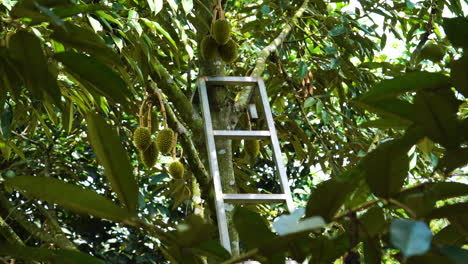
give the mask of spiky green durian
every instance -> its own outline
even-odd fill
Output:
[[[201,44],[201,51],[203,58],[205,58],[207,60],[212,60],[218,56],[218,45],[214,38],[211,36],[205,36],[202,41]]]
[[[174,161],[170,163],[168,167],[169,174],[175,179],[182,179],[184,175],[184,168],[183,164],[179,161]]]
[[[157,160],[157,158],[159,154],[156,144],[154,141],[152,141],[149,147],[144,151],[140,151],[140,156],[143,163],[145,167],[150,168],[154,166]]]
[[[164,154],[170,153],[175,144],[174,135],[174,131],[170,128],[166,128],[161,130],[158,134],[156,138],[156,144],[159,151]]]
[[[133,135],[134,143],[137,148],[138,149],[142,151],[146,150],[150,145],[151,143],[151,134],[149,129],[145,127],[139,127],[134,131]]]
[[[224,62],[229,63],[231,63],[236,60],[236,59],[238,55],[238,47],[234,40],[230,40],[227,44],[220,46],[219,46],[218,50],[221,58]]]
[[[225,19],[220,19],[216,21],[215,22],[212,29],[212,33],[213,37],[219,45],[225,45],[230,40],[231,32],[231,26],[229,22]]]
[[[151,134],[153,134],[157,131],[159,127],[159,123],[158,116],[156,111],[152,111],[151,114]],[[148,112],[146,112],[143,117],[143,120],[144,124],[148,126],[147,122],[148,118]]]
[[[257,140],[245,140],[244,145],[244,149],[247,154],[252,158],[254,158],[257,156],[258,156],[260,150],[259,141]]]

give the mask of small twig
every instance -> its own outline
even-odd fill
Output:
[[[152,131],[152,103],[151,101],[148,105],[147,122],[146,126],[148,127],[149,131]]]
[[[357,212],[368,208],[372,206],[377,203],[382,201],[381,199],[377,199],[377,200],[370,201],[348,211],[340,215],[339,215],[332,219],[333,222],[335,222],[347,216],[349,216]]]
[[[388,202],[398,206],[402,208],[414,219],[418,218],[417,217],[417,214],[411,209],[407,206],[392,198],[390,198],[389,197]]]
[[[159,101],[160,107],[161,112],[163,117],[163,122],[164,128],[166,128],[168,127],[167,122],[167,117],[165,108],[164,103],[163,97],[162,96],[158,89],[155,88],[157,87],[152,87],[155,95],[156,95]],[[152,86],[155,84],[151,83]]]
[[[138,116],[139,120],[139,124],[144,127],[145,126],[144,121],[144,117],[143,119],[144,113],[144,107],[146,103],[147,99],[147,97],[145,97],[140,107]]]

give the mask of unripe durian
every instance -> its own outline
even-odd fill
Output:
[[[159,122],[158,118],[157,113],[156,111],[152,111],[151,114],[151,134],[153,134],[158,130],[159,126]],[[148,126],[147,122],[148,120],[148,113],[146,112],[143,117],[143,120],[144,124]]]
[[[252,158],[254,158],[258,155],[260,150],[259,141],[257,140],[245,140],[244,145],[244,149],[247,154]]]
[[[214,38],[211,36],[205,36],[202,41],[201,44],[201,51],[203,58],[205,58],[207,60],[212,60],[218,56],[218,45]]]
[[[174,161],[170,163],[168,169],[170,175],[175,179],[182,179],[184,175],[184,168],[183,164],[179,161]]]
[[[219,45],[225,45],[230,39],[231,31],[231,27],[230,23],[226,20],[225,19],[221,19],[216,21],[215,22],[212,29],[212,33],[213,37]]]
[[[231,63],[236,60],[236,59],[238,55],[238,47],[235,41],[231,40],[225,45],[219,46],[219,53],[222,60],[227,63]]]
[[[156,138],[156,144],[159,151],[164,154],[170,153],[173,148],[175,144],[174,139],[174,131],[170,128],[165,128],[159,132]]]
[[[420,53],[420,58],[423,59],[428,59],[432,61],[433,62],[438,62],[442,60],[444,58],[445,54],[445,49],[442,47],[434,43],[427,43],[422,49]]]
[[[141,151],[143,151],[147,149],[150,145],[152,141],[151,140],[151,134],[149,129],[145,127],[139,127],[134,131],[133,135],[134,141],[135,146]]]
[[[154,141],[152,141],[149,147],[144,151],[140,151],[140,156],[143,163],[145,167],[150,168],[154,166],[157,160],[158,155],[159,155],[156,144]]]

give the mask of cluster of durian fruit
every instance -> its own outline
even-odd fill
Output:
[[[133,135],[134,145],[138,149],[141,160],[144,166],[148,168],[153,167],[156,163],[159,153],[164,154],[170,154],[176,145],[176,139],[174,131],[171,128],[167,127],[158,132],[154,141],[151,136],[156,133],[159,126],[156,112],[151,110],[151,118],[147,114],[143,119],[143,123],[134,131]],[[179,161],[174,159],[168,166],[168,170],[171,177],[175,179],[183,179],[184,175],[184,165]]]
[[[222,18],[215,21],[212,26],[211,34],[204,37],[201,43],[201,52],[203,57],[207,60],[213,60],[219,56],[225,63],[231,63],[235,61],[238,55],[238,46],[236,42],[231,38],[231,25],[226,19]]]

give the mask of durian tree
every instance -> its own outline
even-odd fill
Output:
[[[2,0],[0,8],[0,262],[6,263],[231,263],[252,259],[265,263],[284,263],[286,258],[313,263],[465,263],[468,258],[467,200],[466,167],[468,160],[468,74],[466,1],[321,1],[279,1],[108,0]],[[205,75],[258,76],[265,81],[297,210],[288,215],[283,205],[249,205],[232,207],[228,214],[234,250],[231,254],[222,248],[218,241],[212,189],[196,85],[197,78]],[[241,142],[222,139],[216,142],[224,192],[278,192],[268,142],[253,140]],[[251,88],[230,87],[210,87],[210,105],[215,129],[260,129],[265,121],[246,112],[248,104],[258,104]]]

